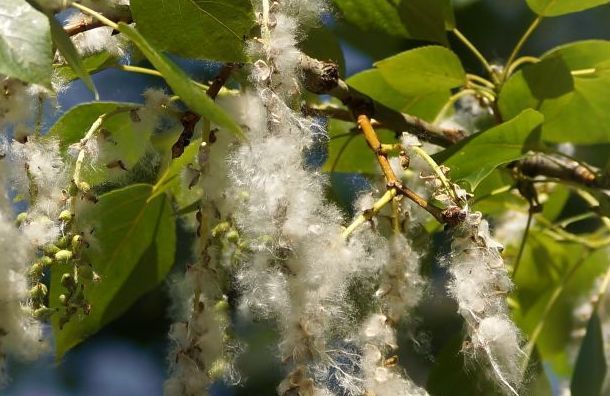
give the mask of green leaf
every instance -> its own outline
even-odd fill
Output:
[[[132,103],[110,102],[96,102],[94,103],[87,103],[78,105],[72,108],[67,112],[53,125],[49,131],[49,135],[58,138],[60,142],[60,149],[65,153],[68,147],[72,144],[79,142],[84,136],[93,123],[100,115],[113,112],[120,108],[133,109],[138,109],[140,105]]]
[[[118,64],[118,59],[115,55],[111,54],[107,51],[103,51],[85,57],[80,59],[84,71],[88,74],[94,74],[112,66]],[[69,82],[79,78],[81,78],[74,70],[71,66],[63,64],[58,65],[54,65],[55,72],[61,81],[65,82]]]
[[[200,88],[195,85],[182,70],[177,67],[174,63],[149,44],[140,33],[130,26],[121,22],[118,29],[136,44],[146,57],[163,76],[167,83],[172,89],[189,108],[200,115],[210,119],[213,122],[226,128],[239,137],[243,137],[241,129],[237,123]]]
[[[422,118],[427,121],[432,121],[436,116],[450,97],[449,91],[417,96],[405,96],[391,87],[383,78],[379,69],[369,69],[354,75],[347,79],[347,83],[358,91],[368,96],[382,104],[394,110],[416,116]]]
[[[106,102],[85,103],[73,108],[62,117],[49,131],[49,135],[60,139],[60,147],[65,156],[69,146],[80,141],[97,118],[103,114],[108,114],[101,126],[105,137],[97,139],[98,156],[100,161],[105,161],[94,165],[83,167],[83,179],[93,186],[123,175],[124,171],[120,166],[107,166],[120,160],[122,168],[132,169],[148,150],[152,133],[155,126],[150,118],[133,117],[131,111],[137,112],[141,105],[128,103]]]
[[[184,168],[195,161],[198,153],[201,142],[201,139],[197,139],[189,144],[185,149],[181,156],[172,160],[168,167],[159,178],[153,189],[153,196],[156,195],[161,194],[170,189],[175,183],[173,182],[180,181],[178,177]]]
[[[366,31],[376,31],[399,37],[446,43],[445,26],[452,28],[455,23],[451,6],[449,0],[333,0],[347,21]]]
[[[533,228],[530,232],[522,257],[520,267],[515,279],[515,296],[519,308],[513,311],[513,318],[525,334],[531,335],[536,327],[540,325],[544,313],[549,310],[537,341],[536,345],[543,359],[552,366],[556,373],[565,376],[571,376],[571,364],[566,353],[567,346],[573,342],[573,332],[575,328],[575,320],[574,311],[584,300],[590,298],[590,292],[597,279],[608,269],[607,254],[603,248],[593,252],[577,243],[558,242],[539,229]],[[550,309],[548,308],[549,302],[554,295],[556,300]]]
[[[499,166],[520,158],[524,153],[524,146],[529,140],[536,137],[535,131],[543,121],[543,116],[534,110],[528,109],[512,119],[488,130],[471,136],[452,147],[436,155],[435,159],[450,168],[450,178],[455,181],[464,181],[468,183],[472,190],[495,169]]]
[[[99,94],[74,45],[59,22],[55,18],[52,13],[48,15],[51,29],[51,33],[53,41],[62,55],[70,66],[76,76],[81,79],[90,91],[94,94],[95,100],[99,100]]]
[[[451,89],[464,85],[466,81],[466,74],[457,55],[448,49],[440,46],[426,46],[403,52],[375,63],[382,76],[391,87],[407,96],[417,96],[435,93],[444,93]]]
[[[47,87],[51,87],[52,59],[52,49],[49,20],[44,14],[36,10],[24,0],[0,0],[0,74],[30,83],[39,84]]]
[[[364,138],[355,127],[355,123],[342,121],[331,119],[328,126],[329,139],[328,148],[328,157],[323,167],[323,171],[327,172],[352,173],[360,173],[374,175],[380,173],[379,166],[376,161],[375,155],[368,146]],[[378,130],[379,137],[383,141],[392,141],[394,138],[394,133],[386,130]]]
[[[161,50],[185,57],[190,58],[240,62],[246,60],[243,49],[244,45],[244,37],[248,35],[255,22],[251,0],[176,0],[172,1],[162,0],[132,0],[131,5],[131,10],[139,30],[144,37]]]
[[[527,0],[527,3],[530,8],[539,15],[544,16],[558,16],[581,11],[609,3],[609,0]]]
[[[173,265],[176,244],[175,225],[172,209],[165,194],[149,200],[152,190],[151,185],[133,185],[126,188],[102,195],[95,206],[81,215],[78,219],[80,229],[95,227],[94,240],[84,253],[96,272],[101,276],[101,280],[88,286],[85,293],[92,310],[88,316],[75,316],[61,330],[59,326],[59,314],[51,317],[56,344],[56,356],[59,360],[66,352],[122,314],[139,298],[162,282]],[[53,266],[50,299],[51,307],[61,309],[58,297],[64,292],[60,282],[62,274],[71,271],[71,264],[59,264]]]
[[[610,88],[610,41],[590,40],[570,44],[558,47],[543,55],[539,63],[526,66],[511,77],[502,88],[499,99],[499,108],[503,117],[510,118],[527,108],[533,108],[541,112],[545,117],[542,132],[542,140],[554,142],[570,142],[576,144],[593,144],[610,142],[610,114],[606,109],[610,107],[610,96],[606,95]]]
[[[408,37],[416,39],[431,41],[447,45],[448,43],[445,28],[445,11],[443,1],[437,0],[404,0],[399,3],[398,9],[399,15],[407,31]]]
[[[601,322],[596,309],[588,322],[586,334],[581,346],[576,362],[570,388],[573,395],[594,396],[601,395],[602,387],[605,380],[607,369],[606,357],[604,352],[606,348]]]

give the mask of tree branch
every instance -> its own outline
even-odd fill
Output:
[[[445,147],[449,146],[464,138],[464,133],[456,129],[438,127],[417,117],[395,111],[348,86],[339,76],[337,65],[331,62],[323,62],[301,54],[301,65],[304,75],[304,84],[306,89],[317,94],[328,94],[338,99],[349,108],[355,119],[360,113],[376,120],[385,128],[392,130],[397,133],[408,132],[425,141]]]
[[[186,148],[190,143],[195,131],[195,127],[201,118],[201,116],[190,111],[186,111],[183,115],[181,119],[184,128],[177,141],[172,147],[172,158],[177,158],[181,156]],[[225,63],[218,74],[211,82],[206,92],[209,97],[213,100],[215,99],[222,88],[226,83],[235,69],[241,66],[240,64],[232,63]]]
[[[306,110],[315,114],[326,115],[347,121],[355,120],[360,113],[374,119],[377,127],[389,129],[395,131],[397,135],[406,132],[410,133],[425,141],[447,148],[465,138],[464,134],[461,130],[442,128],[410,115],[393,110],[348,86],[339,76],[338,67],[333,63],[316,60],[306,55],[301,55],[301,65],[304,75],[304,87],[315,94],[328,94],[340,100],[351,112],[351,120],[347,113],[336,108],[310,107]],[[610,188],[610,178],[604,178],[590,166],[551,154],[543,153],[537,153],[512,164],[528,177],[545,176],[596,188]]]
[[[106,26],[105,24],[91,16],[83,14],[80,19],[64,26],[64,29],[69,37],[100,27]],[[122,7],[117,9],[117,15],[107,18],[116,23],[120,22],[129,23],[134,22],[129,7]]]

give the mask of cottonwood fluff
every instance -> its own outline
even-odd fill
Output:
[[[29,311],[28,296],[27,264],[34,255],[34,248],[15,226],[11,218],[11,209],[6,193],[6,171],[4,162],[9,159],[0,159],[0,250],[3,256],[0,262],[0,389],[7,384],[8,378],[6,370],[6,356],[10,355],[23,360],[32,360],[36,358],[46,349],[41,324],[33,318]]]
[[[322,395],[332,394],[326,379],[332,377],[336,387],[350,387],[355,380],[348,374],[340,378],[329,373],[339,367],[328,345],[329,332],[348,322],[341,307],[350,275],[367,265],[374,267],[380,261],[371,257],[377,252],[365,249],[366,244],[356,237],[347,244],[341,236],[342,215],[337,208],[326,203],[324,197],[325,179],[316,171],[308,168],[303,153],[313,142],[313,135],[321,130],[318,125],[294,112],[289,105],[299,93],[299,65],[300,53],[296,46],[299,24],[310,21],[323,7],[323,3],[314,1],[291,0],[272,3],[258,1],[257,6],[263,39],[251,42],[249,50],[254,61],[251,77],[256,92],[242,95],[242,125],[246,126],[248,140],[231,157],[232,180],[235,191],[233,195],[242,199],[234,215],[236,223],[248,241],[252,252],[236,275],[244,312],[278,319],[281,332],[280,355],[291,371],[277,389],[279,394]]]
[[[209,387],[215,380],[223,380],[230,385],[239,382],[239,376],[233,368],[233,362],[240,349],[239,344],[228,335],[230,322],[227,292],[232,263],[231,254],[232,246],[223,246],[218,237],[229,225],[233,201],[228,193],[227,158],[233,139],[229,131],[219,128],[216,137],[200,144],[195,168],[185,169],[186,186],[193,186],[198,178],[202,192],[200,206],[197,216],[197,241],[195,245],[195,260],[187,269],[184,275],[173,278],[170,282],[173,299],[172,315],[175,320],[170,329],[169,336],[171,344],[168,356],[169,366],[169,377],[164,386],[165,396],[198,396],[207,393]],[[234,97],[223,100],[218,103],[229,111],[237,109]]]
[[[481,212],[467,213],[465,221],[455,228],[449,258],[449,271],[452,277],[448,290],[458,303],[458,311],[464,319],[469,340],[463,349],[468,359],[472,359],[487,368],[489,374],[507,394],[516,394],[522,380],[521,364],[524,354],[520,347],[520,333],[509,317],[506,296],[513,287],[500,254],[501,245],[490,236],[488,223],[481,218]]]
[[[396,234],[391,238],[389,248],[391,255],[381,270],[381,281],[375,295],[381,307],[381,313],[374,313],[368,316],[363,325],[358,336],[362,351],[362,360],[361,364],[366,395],[385,396],[395,395],[406,396],[422,396],[427,395],[426,391],[415,384],[404,374],[397,363],[396,352],[398,348],[397,341],[397,328],[402,319],[417,305],[423,293],[424,282],[419,273],[419,255],[413,251],[409,242],[402,234]]]

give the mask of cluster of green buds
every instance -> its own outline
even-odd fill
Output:
[[[70,273],[64,273],[61,278],[61,284],[66,293],[59,295],[59,302],[65,309],[60,320],[60,328],[69,321],[71,317],[80,310],[85,314],[89,314],[90,306],[85,297],[85,283],[97,280],[99,277],[81,254],[83,249],[88,246],[82,235],[71,232],[72,227],[73,215],[69,210],[63,210],[57,219],[63,232],[61,237],[53,243],[47,244],[40,248],[38,257],[29,268],[28,275],[31,287],[29,293],[32,315],[36,318],[42,320],[48,319],[51,315],[61,310],[49,308],[47,304],[48,298],[48,288],[44,282],[45,273],[52,268],[58,268],[67,264],[73,269]],[[27,221],[27,213],[21,213],[17,219],[18,225]]]
[[[210,233],[212,239],[224,256],[228,258],[231,263],[239,261],[248,250],[248,244],[240,234],[239,232],[230,221],[222,221],[212,228]]]
[[[88,244],[82,235],[74,232],[67,232],[65,236],[60,239],[59,251],[55,255],[55,259],[62,264],[67,264],[71,270],[62,274],[60,283],[65,291],[58,298],[63,309],[59,321],[60,328],[70,321],[71,318],[81,310],[86,316],[90,313],[91,307],[85,296],[85,291],[88,284],[99,280],[99,275],[95,273],[91,265],[82,253]],[[72,219],[73,214],[68,211],[63,211],[63,220]]]

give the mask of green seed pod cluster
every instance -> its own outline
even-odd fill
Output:
[[[62,327],[77,313],[81,311],[85,314],[89,313],[91,308],[85,296],[86,284],[98,280],[99,276],[95,272],[82,253],[88,245],[82,235],[74,233],[72,225],[74,214],[68,210],[63,210],[56,219],[61,223],[61,228],[65,232],[55,242],[42,246],[39,251],[39,258],[33,262],[28,271],[31,287],[29,293],[31,304],[31,313],[36,319],[44,320],[54,313],[61,314],[60,325]],[[47,308],[48,288],[43,282],[46,271],[55,266],[65,266],[73,269],[63,274],[60,283],[65,292],[59,296],[59,303],[63,308],[58,309]],[[27,221],[27,214],[20,214],[17,219],[18,223]]]

